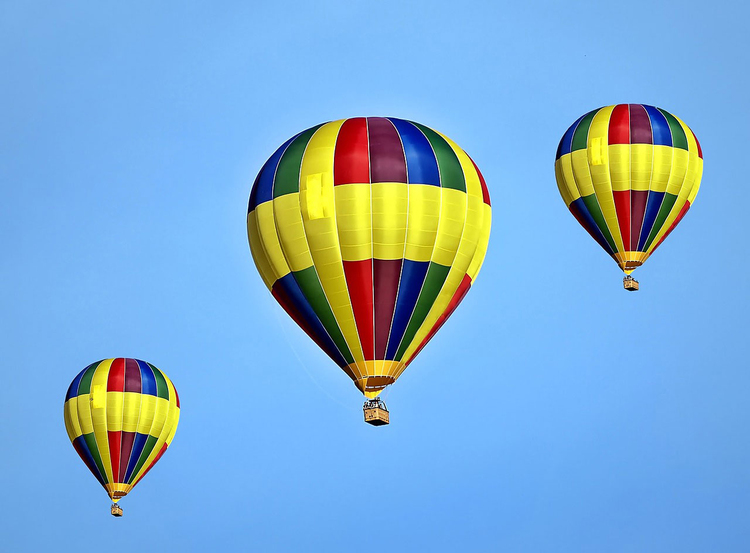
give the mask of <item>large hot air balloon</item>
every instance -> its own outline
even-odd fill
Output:
[[[594,110],[579,118],[564,134],[557,150],[555,172],[560,194],[576,219],[618,264],[626,275],[624,282],[626,290],[638,290],[638,283],[629,274],[644,263],[681,220],[692,204],[699,188],[703,167],[702,151],[699,142],[689,127],[666,110],[642,104],[619,104]]]
[[[164,454],[176,431],[180,412],[179,398],[171,381],[164,373],[149,363],[135,359],[118,358],[103,360],[90,365],[78,374],[69,387],[64,406],[64,419],[69,438],[81,458],[107,492],[113,502],[111,511],[114,516],[122,516],[122,509],[116,503],[133,488]]]
[[[491,212],[489,195],[483,177],[469,156],[447,137],[420,124],[395,118],[361,117],[326,123],[297,134],[276,150],[257,175],[250,196],[247,219],[248,236],[252,254],[264,282],[281,306],[350,378],[368,399],[365,406],[378,407],[377,394],[395,381],[456,308],[476,278],[485,255],[490,232]],[[373,410],[373,424],[388,423]]]

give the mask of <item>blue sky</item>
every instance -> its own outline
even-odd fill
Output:
[[[744,551],[750,538],[750,465],[747,342],[748,314],[746,234],[747,80],[750,52],[744,3],[652,2],[609,3],[351,2],[189,2],[3,2],[0,6],[0,129],[0,229],[4,253],[0,259],[0,348],[4,354],[0,474],[0,532],[4,551],[180,550],[185,551],[518,551],[523,552]],[[363,424],[358,390],[277,307],[257,274],[247,245],[245,215],[251,183],[264,161],[290,135],[323,121],[362,115],[396,116],[420,122],[449,135],[473,157],[487,180],[493,203],[493,229],[485,265],[466,301],[387,395],[391,426],[375,429]],[[656,254],[634,274],[642,284],[639,294],[624,293],[618,268],[570,216],[556,190],[553,163],[559,137],[578,116],[597,107],[624,101],[662,106],[688,123],[702,143],[706,168],[695,206]],[[74,452],[63,429],[62,406],[67,387],[78,371],[95,360],[116,356],[144,358],[167,372],[181,394],[182,414],[175,441],[159,464],[124,501],[124,518],[111,518],[105,493]]]

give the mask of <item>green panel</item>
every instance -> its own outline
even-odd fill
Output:
[[[280,159],[275,178],[274,183],[273,197],[276,198],[280,196],[292,193],[299,192],[299,178],[302,159],[308,143],[313,135],[323,124],[311,128],[301,133],[288,147]]]
[[[587,148],[587,141],[589,129],[594,116],[601,110],[597,109],[588,113],[580,122],[574,134],[571,148],[571,152]]]
[[[94,433],[84,434],[85,440],[88,448],[96,464],[101,476],[105,483],[109,483],[105,469],[104,469],[102,461],[96,441]]]
[[[151,436],[149,435],[138,461],[127,484],[132,484],[139,471],[140,471],[148,456],[152,451],[158,439],[157,437]]]
[[[647,251],[659,231],[662,227],[676,201],[678,196],[668,193],[666,193],[661,205],[658,213],[647,240],[642,251]]]
[[[444,266],[430,261],[430,265],[423,286],[410,320],[394,360],[400,361],[415,335],[425,320],[437,297],[451,268]]]
[[[609,230],[595,194],[591,194],[582,198],[589,212],[608,243],[614,252],[619,251]]]
[[[152,370],[155,377],[156,382],[157,386],[157,397],[169,400],[169,390],[164,376],[161,371],[149,363],[147,363]]]
[[[440,175],[441,186],[466,192],[466,183],[462,168],[456,154],[448,143],[439,135],[434,131],[418,123],[412,123],[422,131],[430,143],[436,156],[438,164]]]
[[[673,115],[666,111],[659,108],[656,108],[664,115],[668,122],[672,135],[673,147],[688,150],[688,141],[684,130],[677,119]]]
[[[86,370],[80,381],[78,391],[76,395],[89,394],[91,390],[91,384],[93,376],[97,368],[101,361],[90,364]]]
[[[294,277],[303,293],[321,322],[347,363],[353,363],[354,359],[349,348],[337,323],[315,270],[314,266],[299,271],[293,272]]]

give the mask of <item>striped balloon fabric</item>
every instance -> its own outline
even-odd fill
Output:
[[[557,151],[555,169],[559,191],[570,210],[579,222],[628,275],[644,262],[678,224],[692,204],[699,188],[703,167],[701,147],[690,128],[666,110],[647,105],[633,104],[619,104],[594,110],[579,118],[564,134]]]
[[[258,270],[274,297],[307,334],[344,370],[367,397],[376,397],[386,385],[393,383],[456,308],[472,284],[484,259],[490,232],[491,211],[488,191],[481,173],[466,153],[448,138],[420,124],[395,118],[368,117],[335,121],[313,127],[289,139],[267,161],[255,180],[250,197],[247,220],[249,243]]]
[[[64,407],[64,419],[69,438],[81,458],[104,488],[114,502],[125,496],[157,462],[167,449],[176,431],[180,412],[179,398],[173,384],[164,373],[149,363],[134,359],[117,358],[103,360],[92,364],[78,374],[69,387]]]

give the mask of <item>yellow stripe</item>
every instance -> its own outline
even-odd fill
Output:
[[[630,147],[630,158],[631,162],[630,173],[630,181],[629,186],[630,190],[641,191],[649,191],[652,175],[654,146],[650,144],[632,144]]]
[[[465,222],[467,199],[467,194],[459,190],[447,188],[441,188],[441,214],[434,248],[431,260],[443,266],[451,266],[458,249]]]
[[[127,432],[136,432],[137,428],[143,394],[134,392],[123,392],[123,404],[121,424],[121,430]]]
[[[292,271],[298,271],[308,268],[314,264],[308,245],[301,213],[299,192],[281,196],[273,200],[273,208],[277,231],[284,256]]]
[[[344,272],[336,222],[336,213],[334,204],[333,179],[334,148],[337,135],[343,120],[324,125],[317,130],[310,140],[302,160],[300,175],[300,197],[304,198],[304,202],[300,205],[304,230],[310,255],[329,304],[355,361],[363,361],[364,357],[359,339]],[[285,224],[279,219],[279,230]]]
[[[673,150],[675,149],[670,146],[660,145],[655,145],[653,149],[653,165],[652,178],[650,186],[650,190],[655,192],[664,193],[667,188],[673,168]]]
[[[346,261],[359,261],[372,258],[372,230],[370,184],[357,183],[334,186],[336,220],[341,249],[342,259]]]
[[[146,394],[141,394],[141,398],[140,413],[137,425],[136,432],[143,434],[149,434],[151,430],[154,413],[156,412],[158,400],[162,399],[155,396]]]
[[[614,144],[608,146],[609,180],[611,191],[625,191],[630,190],[631,184],[631,144]]]
[[[404,258],[413,261],[426,262],[430,261],[437,235],[437,231],[440,218],[441,202],[441,188],[437,186],[420,184],[410,184],[409,188],[407,228],[405,241]]]
[[[559,192],[567,207],[581,196],[576,185],[572,167],[572,158],[571,154],[566,154],[555,161],[555,174]]]
[[[373,183],[371,187],[372,191],[372,229],[373,255],[375,259],[388,260],[402,259],[405,247],[407,223],[407,215],[409,207],[409,188],[407,184],[401,183]]]
[[[483,203],[482,208],[483,213],[482,220],[482,225],[476,251],[467,272],[473,283],[475,281],[483,263],[486,255],[491,229],[491,206]]]
[[[257,209],[247,214],[247,225],[248,239],[253,259],[264,283],[270,291],[275,280],[275,276],[261,240],[258,228],[257,213]]]
[[[77,405],[78,397],[72,397],[64,404],[64,417],[66,429],[69,438],[72,443],[75,439],[83,434],[78,416],[78,409]]]
[[[91,383],[90,401],[91,405],[91,417],[93,425],[93,430],[95,439],[105,471],[108,482],[114,482],[112,471],[107,430],[107,396],[106,389],[109,372],[113,359],[108,359],[101,362],[95,370]]]

